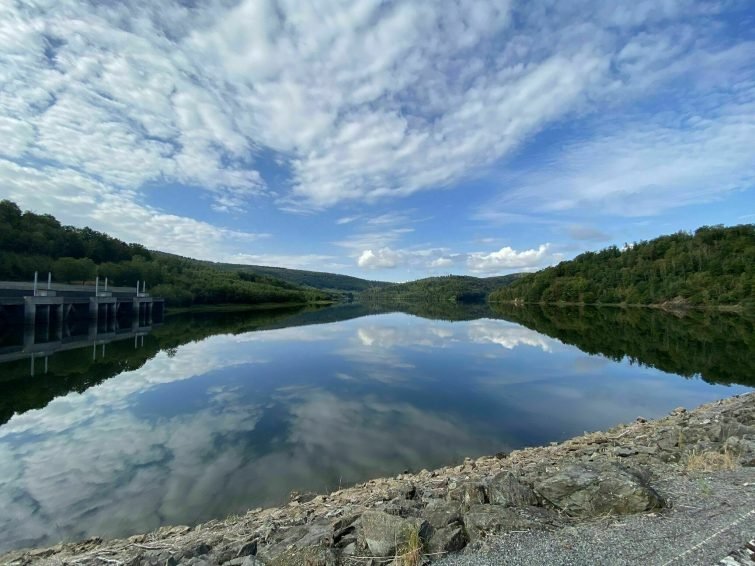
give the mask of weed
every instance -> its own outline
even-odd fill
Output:
[[[397,551],[396,557],[402,566],[418,566],[422,563],[423,553],[423,542],[420,535],[419,528],[415,527],[409,530],[406,534],[404,543]]]
[[[709,451],[701,452],[694,450],[687,456],[685,464],[687,471],[697,471],[708,472],[722,470],[731,470],[737,467],[737,457],[732,451],[727,448],[722,452]]]

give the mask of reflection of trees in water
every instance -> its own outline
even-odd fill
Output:
[[[165,324],[154,328],[152,332],[144,337],[144,342],[135,349],[133,341],[127,339],[108,343],[106,356],[92,360],[91,347],[58,352],[50,356],[48,374],[29,377],[29,362],[25,359],[0,365],[0,424],[7,422],[13,414],[44,407],[54,398],[76,391],[81,392],[123,372],[132,371],[141,367],[161,351],[166,351],[169,356],[183,344],[204,339],[215,334],[239,334],[251,331],[314,324],[357,317],[370,313],[367,309],[358,305],[346,305],[333,308],[281,308],[257,311],[229,311],[185,313],[169,317]]]
[[[662,311],[638,308],[592,308],[541,306],[518,307],[506,304],[496,304],[493,311],[485,304],[464,305],[452,302],[391,302],[365,304],[353,303],[318,309],[285,308],[262,311],[188,313],[170,317],[167,322],[145,337],[143,345],[135,349],[130,339],[108,343],[106,357],[92,360],[90,348],[60,352],[50,357],[48,374],[29,378],[28,360],[2,364],[0,375],[0,424],[7,422],[13,414],[44,407],[54,398],[74,391],[81,392],[123,372],[138,369],[161,351],[174,352],[181,345],[217,334],[239,334],[251,331],[335,322],[378,313],[401,312],[425,318],[455,321],[485,318],[504,318],[578,347],[587,353],[603,355],[614,360],[628,359],[665,371],[689,377],[699,375],[706,381],[712,383],[755,385],[755,319],[734,314],[691,311],[681,318]]]
[[[654,309],[635,308],[530,306],[520,307],[508,304],[496,304],[493,308],[496,315],[573,345],[590,354],[600,354],[618,362],[628,356],[630,361],[687,377],[699,375],[708,383],[755,385],[755,319],[732,313],[689,311],[680,316]]]

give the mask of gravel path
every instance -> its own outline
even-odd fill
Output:
[[[658,483],[659,491],[669,498],[674,507],[661,513],[641,515],[595,521],[550,532],[510,533],[488,539],[482,547],[448,557],[436,563],[440,566],[497,565],[633,565],[684,566],[716,564],[731,552],[741,548],[755,537],[755,468],[744,468],[733,472],[720,472],[679,477]]]

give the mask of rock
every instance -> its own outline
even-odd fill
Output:
[[[460,485],[448,491],[448,498],[453,501],[459,501],[466,510],[472,505],[479,504],[483,504],[487,502],[487,498],[485,486],[481,483],[473,482],[465,482]]]
[[[381,508],[384,512],[402,517],[417,517],[420,513],[421,502],[417,500],[410,500],[397,498],[390,501]]]
[[[427,541],[431,528],[428,522],[423,519],[407,519],[385,513],[381,511],[369,510],[364,512],[361,519],[361,534],[365,543],[372,555],[380,557],[394,556],[398,548],[405,544],[411,532],[417,529],[421,539]]]
[[[462,549],[466,544],[466,537],[461,526],[450,527],[445,527],[435,530],[429,539],[426,546],[428,553],[433,554],[449,552],[454,552]]]
[[[462,517],[460,503],[443,500],[430,500],[422,513],[422,517],[424,517],[433,528],[440,529],[461,521]]]
[[[272,557],[260,557],[260,561],[248,556],[253,561],[242,566],[258,566],[262,565],[269,566],[337,566],[338,562],[337,557],[331,549],[322,547],[309,547],[305,548],[300,548],[286,549]]]
[[[500,460],[504,459],[508,457],[508,454],[505,452],[498,452],[494,455],[497,460]]]
[[[506,506],[533,506],[538,504],[538,500],[536,495],[530,487],[523,484],[510,472],[502,472],[494,477],[488,485],[488,496],[490,503]]]
[[[636,475],[616,465],[610,464],[594,465],[573,465],[538,483],[535,487],[536,492],[556,507],[570,515],[583,517],[600,515],[608,513],[615,514],[624,514],[637,513],[663,507],[664,503],[660,496],[651,488],[643,483]]]
[[[236,553],[236,557],[242,557],[251,556],[255,555],[257,551],[257,547],[258,543],[256,539],[243,544],[239,547]]]
[[[486,505],[477,504],[472,506],[469,511],[464,514],[463,520],[469,540],[473,542],[492,534],[515,530],[523,530],[538,529],[553,523],[554,519],[551,512],[538,507],[522,508],[513,508],[490,504]]]
[[[289,501],[291,502],[304,503],[309,502],[315,499],[319,495],[312,492],[307,492],[301,493],[297,491],[292,491],[289,495]]]

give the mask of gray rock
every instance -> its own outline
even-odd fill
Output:
[[[453,501],[459,501],[466,510],[471,506],[477,504],[483,504],[488,501],[485,487],[482,483],[474,482],[465,482],[453,488],[448,491],[448,498]]]
[[[488,486],[488,496],[491,503],[506,506],[533,506],[538,504],[538,500],[536,495],[530,487],[521,483],[511,472],[502,472],[494,477]]]
[[[450,552],[454,552],[462,549],[466,544],[466,538],[462,526],[451,526],[434,530],[427,543],[426,548],[427,552],[431,554],[436,554]]]
[[[422,515],[432,527],[438,529],[443,528],[454,523],[460,522],[462,518],[461,510],[461,506],[459,502],[448,501],[444,500],[430,500],[422,514]]]
[[[253,555],[255,555],[257,551],[257,547],[258,543],[256,539],[240,545],[236,553],[236,557],[243,557]]]
[[[382,557],[394,556],[398,548],[405,544],[411,532],[417,530],[422,540],[426,541],[430,533],[431,528],[427,520],[414,518],[403,518],[374,510],[369,510],[364,512],[361,519],[361,534],[372,555]]]
[[[249,564],[244,566],[310,566],[337,566],[338,560],[332,549],[321,547],[309,547],[305,548],[293,548],[284,550],[271,557],[267,556],[247,557],[253,561]]]
[[[470,541],[474,542],[491,534],[509,531],[539,529],[555,522],[551,512],[538,507],[520,508],[512,508],[499,505],[483,505],[479,504],[472,506],[468,512],[464,514],[464,524]]]
[[[536,484],[535,489],[543,498],[569,515],[583,517],[607,514],[624,514],[637,513],[663,507],[664,503],[661,497],[634,474],[616,465],[610,464],[594,465],[575,465],[567,467],[558,473]]]

